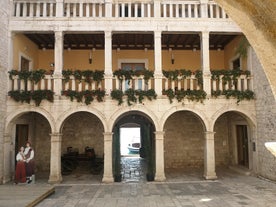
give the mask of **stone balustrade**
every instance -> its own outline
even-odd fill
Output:
[[[37,90],[48,90],[55,91],[54,79],[52,75],[45,75],[45,77],[36,83],[30,80],[20,80],[18,75],[14,75],[10,80],[9,91],[24,90],[28,91]],[[243,75],[238,76],[235,81],[231,80],[225,81],[222,75],[215,79],[211,79],[211,87],[212,91],[220,91],[231,90],[242,91],[253,90],[252,81],[252,76],[245,75],[241,74]],[[165,90],[171,89],[174,90],[203,90],[204,76],[203,78],[203,82],[198,80],[194,74],[190,76],[184,77],[179,77],[174,80],[166,78],[167,77],[163,76],[162,81],[162,89]],[[146,90],[155,89],[154,82],[154,78],[150,78],[147,82],[144,78],[142,74],[141,76],[133,76],[131,80],[121,79],[121,80],[114,76],[111,80],[112,90],[120,90],[124,91],[130,88],[137,90]],[[98,83],[92,80],[86,82],[84,77],[80,80],[71,75],[69,80],[62,79],[62,90],[71,90],[81,92],[81,91],[90,90],[105,89],[105,81],[103,80]]]
[[[151,0],[145,1],[122,1],[86,0],[13,0],[12,4],[13,8],[11,16],[15,17],[34,18],[42,18],[65,17],[82,18],[86,17],[93,18],[206,18],[227,19],[228,17],[222,8],[213,1],[199,0],[194,0],[160,1],[159,0],[155,1]]]

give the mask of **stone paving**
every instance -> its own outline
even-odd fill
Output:
[[[104,184],[94,180],[95,182],[89,181],[85,183],[70,179],[69,177],[65,178],[65,182],[56,186],[55,194],[53,194],[37,205],[39,207],[46,207],[50,206],[59,207],[125,207],[129,206],[150,207],[240,207],[244,206],[249,207],[276,207],[276,183],[255,177],[238,174],[228,169],[218,170],[218,180],[214,181],[207,181],[202,178],[202,170],[175,170],[166,172],[167,180],[161,183],[153,182],[146,182],[142,172],[140,181],[138,178],[138,173],[135,169],[135,161],[128,160],[124,162],[129,164],[123,167],[123,173],[130,175],[134,175],[129,177],[123,174],[123,183]],[[142,161],[138,159],[137,162]]]

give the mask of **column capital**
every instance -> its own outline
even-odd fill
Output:
[[[111,38],[112,36],[112,31],[110,30],[106,30],[108,31],[104,31],[105,37],[106,38]]]
[[[156,31],[154,31],[154,37],[157,38],[161,38],[162,34],[162,32],[158,30]]]
[[[60,40],[60,38],[63,38],[64,32],[62,31],[54,31],[56,41],[57,39]]]
[[[207,38],[208,37],[209,39],[209,35],[210,31],[206,30],[202,30],[204,31],[201,31],[201,37],[203,37]]]
[[[163,131],[155,131],[154,133],[156,136],[156,138],[154,139],[159,140],[163,140],[164,138],[164,136],[165,132]]]
[[[104,137],[104,141],[112,141],[113,132],[105,132],[103,133]]]

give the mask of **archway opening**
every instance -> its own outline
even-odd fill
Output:
[[[20,146],[26,147],[26,143],[29,142],[34,153],[34,157],[33,159],[35,164],[34,167],[34,175],[32,178],[32,182],[47,182],[50,172],[50,158],[51,140],[50,135],[51,131],[51,127],[48,121],[44,116],[39,113],[35,112],[26,112],[19,115],[11,121],[11,125],[12,124],[10,128],[11,140],[14,145],[11,149],[10,159],[11,165],[11,174],[14,175],[16,166],[16,156],[19,151]]]
[[[164,142],[164,150],[165,172],[167,180],[173,181],[177,181],[179,179],[196,180],[200,180],[202,179],[204,163],[204,135],[205,129],[201,119],[194,113],[189,111],[178,111],[169,116],[165,123],[164,128],[165,133]]]
[[[103,136],[104,128],[102,123],[98,117],[91,113],[87,112],[76,112],[67,117],[63,124],[62,130],[61,159],[61,172],[63,176],[63,182],[78,182],[76,183],[85,182],[95,182],[97,183],[101,181],[103,172],[103,168],[104,140]]]
[[[137,111],[133,112],[129,112],[119,117],[114,126],[113,131],[113,173],[115,182],[136,182],[153,181],[155,172],[155,140],[154,136],[155,128],[150,119],[144,114],[140,112]]]
[[[253,151],[255,151],[255,143],[252,137],[251,126],[250,124],[244,115],[238,112],[231,111],[223,114],[216,120],[214,128],[215,134],[215,158],[217,171],[221,168],[229,167],[235,170],[244,170],[244,172],[250,171],[252,169],[253,161]]]

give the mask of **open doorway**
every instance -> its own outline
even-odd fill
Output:
[[[121,128],[120,129],[120,144],[121,156],[126,157],[140,157],[141,140],[140,133],[140,127],[123,127]]]
[[[113,129],[113,173],[115,182],[143,182],[147,180],[150,181],[154,180],[155,168],[155,150],[154,133],[155,129],[150,120],[139,112],[133,112],[125,115],[120,118],[117,122]]]

